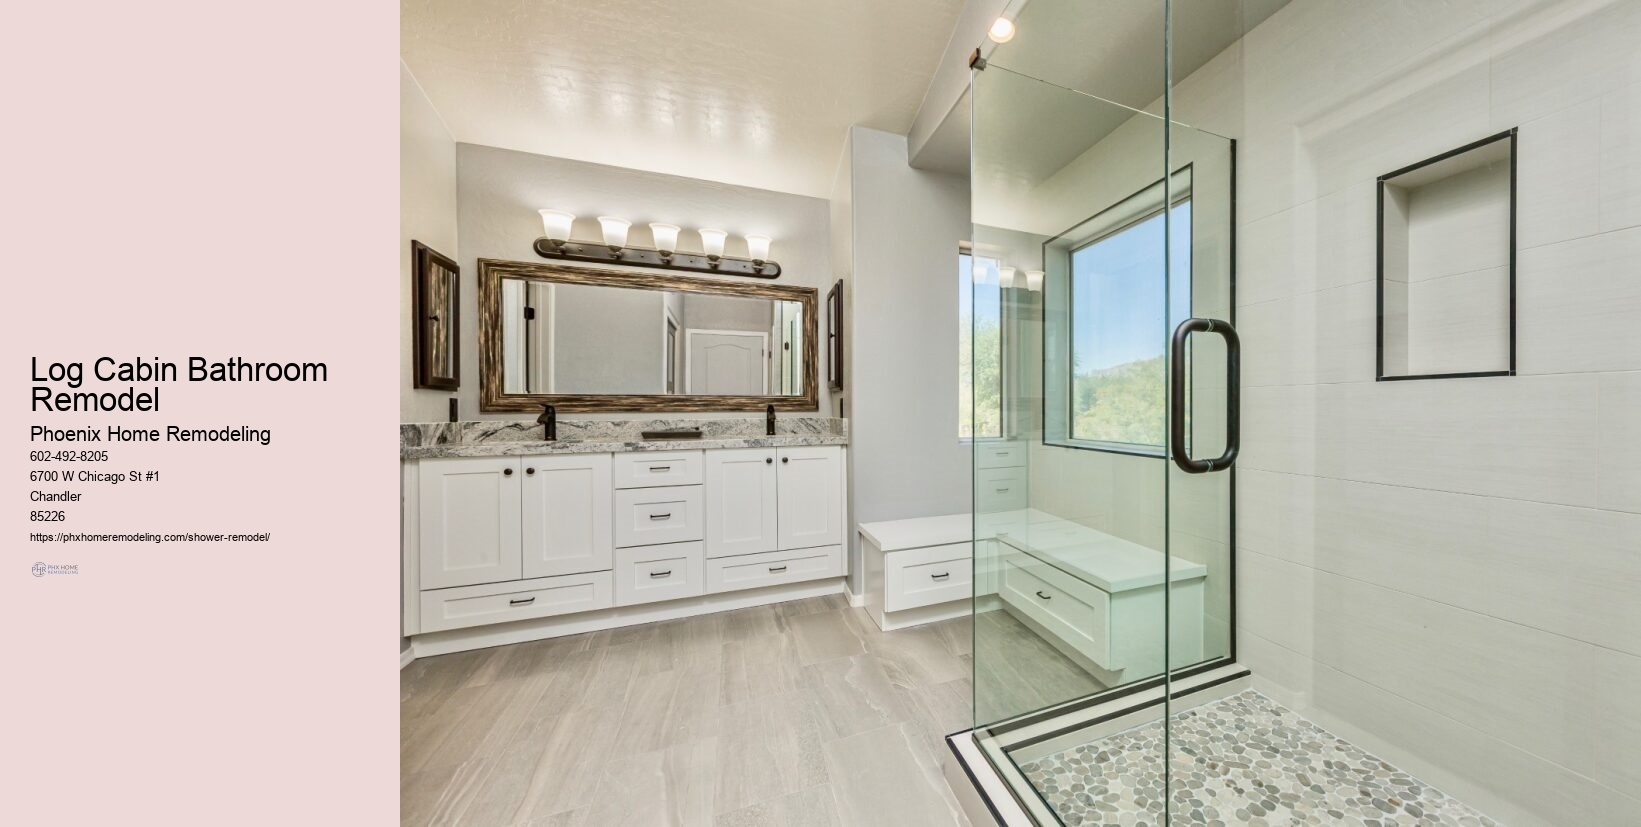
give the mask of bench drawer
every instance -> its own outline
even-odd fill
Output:
[[[959,543],[946,545],[897,551],[885,554],[883,607],[885,611],[897,611],[970,598],[972,594],[972,543]]]

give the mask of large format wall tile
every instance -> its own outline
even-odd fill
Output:
[[[1600,103],[1600,141],[1599,226],[1602,231],[1641,226],[1641,76],[1633,79],[1624,88],[1604,96]]]
[[[1641,262],[1641,228],[1606,233],[1523,251],[1518,256],[1517,285],[1518,370],[1523,374],[1641,370]]]
[[[1494,123],[1502,127],[1528,122],[1576,103],[1599,97],[1635,80],[1635,44],[1641,41],[1641,5],[1627,0],[1599,0],[1592,2],[1537,4],[1494,19],[1491,32],[1491,92]]]
[[[1596,499],[1596,377],[1588,375],[1546,376],[1366,383],[1323,387],[1317,405],[1317,465],[1322,476],[1555,503],[1594,506]]]
[[[1524,249],[1591,235],[1597,232],[1600,185],[1599,145],[1601,104],[1593,99],[1519,126],[1517,152],[1517,248]]]
[[[1603,508],[1641,514],[1641,371],[1602,376],[1599,388],[1599,423],[1601,448],[1598,458],[1598,505]]]

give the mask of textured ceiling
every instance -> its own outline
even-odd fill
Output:
[[[960,12],[963,0],[600,0],[402,0],[401,55],[459,141],[821,197],[828,195],[847,127],[855,123],[904,135],[911,123]]]

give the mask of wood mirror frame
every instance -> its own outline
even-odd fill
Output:
[[[818,290],[814,288],[712,280],[703,278],[639,272],[594,266],[479,259],[478,278],[481,411],[486,412],[536,412],[549,403],[561,412],[723,412],[762,411],[771,404],[778,411],[818,411],[817,330]],[[708,294],[797,302],[802,305],[804,317],[803,365],[803,395],[788,396],[730,396],[675,394],[618,395],[614,394],[520,394],[503,392],[503,357],[500,330],[501,306],[501,282],[504,277],[546,282]]]

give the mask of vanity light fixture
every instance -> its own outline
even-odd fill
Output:
[[[783,272],[779,263],[768,259],[771,241],[768,236],[748,235],[746,240],[751,256],[746,258],[724,256],[724,246],[728,234],[721,230],[701,228],[702,254],[678,252],[679,226],[665,223],[649,223],[655,248],[627,246],[631,221],[619,217],[603,216],[598,217],[603,244],[571,240],[576,215],[561,210],[539,209],[545,235],[533,243],[536,253],[543,258],[658,268],[769,279],[778,278]]]
[[[999,284],[1000,288],[1012,288],[1017,286],[1015,280],[1016,268],[1008,266],[999,267]]]
[[[650,227],[655,246],[663,261],[669,260],[677,250],[677,238],[680,228],[675,225],[660,223],[650,223]]]
[[[716,229],[699,229],[698,233],[702,241],[703,252],[710,261],[717,262],[722,258],[727,232]]]
[[[618,254],[625,247],[631,222],[620,218],[604,216],[600,216],[598,220],[600,224],[605,244],[614,252]]]
[[[1029,270],[1025,272],[1025,285],[1027,290],[1034,292],[1041,292],[1043,283],[1044,271],[1038,270]]]
[[[1010,41],[1016,33],[1016,27],[1012,20],[1005,17],[999,17],[994,21],[989,30],[988,35],[993,42],[1001,44]]]
[[[563,211],[547,209],[542,209],[538,211],[544,227],[545,237],[559,248],[570,239],[575,215]]]

